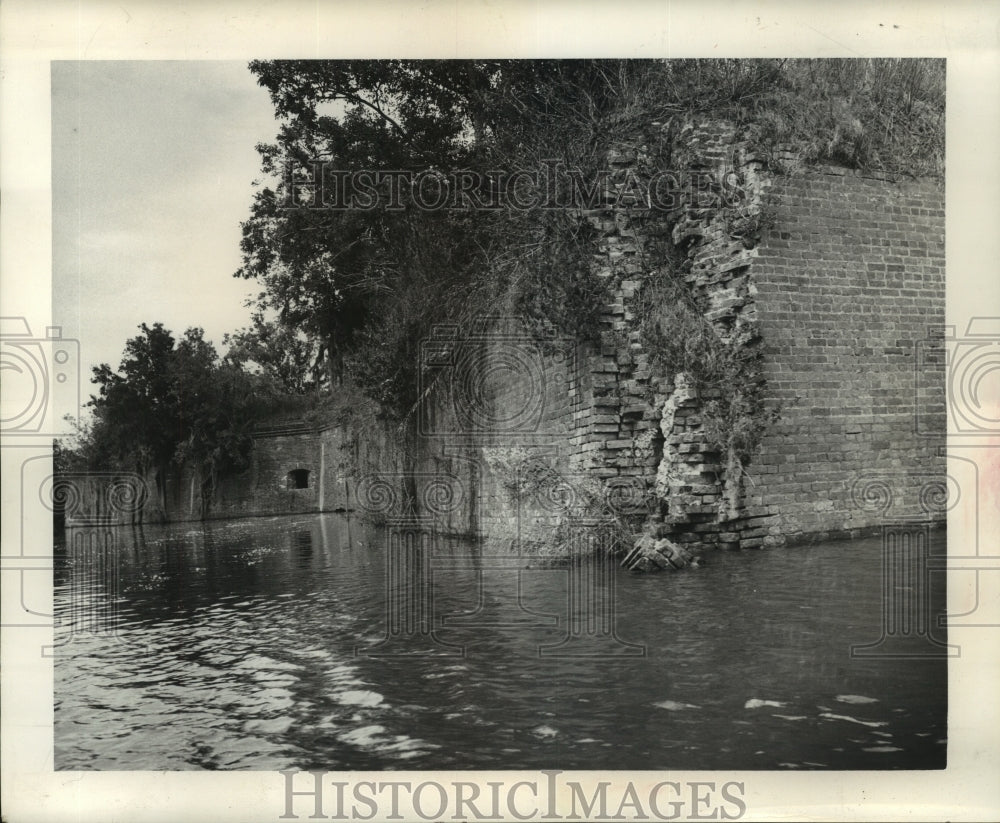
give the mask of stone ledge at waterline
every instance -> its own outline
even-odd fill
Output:
[[[637,537],[631,550],[626,554],[621,563],[622,567],[635,572],[677,571],[688,568],[696,568],[702,564],[701,557],[663,537],[658,537],[655,528]]]

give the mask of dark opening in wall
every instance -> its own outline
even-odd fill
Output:
[[[307,489],[309,486],[309,478],[310,472],[305,469],[297,469],[289,472],[287,476],[286,484],[286,488],[290,490],[295,489]]]

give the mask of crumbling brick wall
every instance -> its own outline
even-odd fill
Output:
[[[671,139],[685,142],[689,167],[672,171],[682,179],[707,178],[711,185],[690,187],[674,214],[642,207],[629,192],[636,176],[647,181],[657,158],[650,135],[636,149],[613,151],[606,207],[587,214],[601,234],[597,271],[611,283],[614,297],[606,309],[602,348],[592,356],[582,382],[588,395],[573,438],[579,449],[572,461],[606,480],[627,475],[641,480],[649,490],[654,507],[649,517],[677,541],[702,546],[753,547],[827,537],[857,535],[881,522],[882,512],[864,505],[865,483],[876,477],[893,488],[894,514],[942,521],[943,511],[926,505],[942,487],[944,428],[916,434],[917,390],[943,404],[944,385],[915,367],[915,350],[932,326],[944,324],[944,186],[933,180],[896,181],[839,168],[796,168],[792,174],[776,173],[725,124],[686,125]],[[666,233],[682,260],[685,286],[722,342],[735,348],[763,346],[765,407],[779,415],[748,462],[709,443],[702,414],[707,395],[693,389],[687,374],[665,375],[652,364],[635,317],[635,295],[649,279],[663,275],[649,247]],[[737,181],[736,198],[725,180]]]
[[[560,521],[565,490],[534,489],[535,500],[518,499],[518,461],[542,461],[570,480],[624,489],[635,527],[654,523],[675,541],[698,547],[759,547],[822,537],[855,535],[880,524],[885,511],[866,505],[873,482],[894,497],[893,516],[943,520],[940,490],[944,473],[944,420],[917,433],[917,399],[942,408],[945,390],[939,374],[921,372],[915,354],[929,327],[944,323],[944,191],[939,180],[894,181],[839,168],[794,168],[794,152],[764,160],[730,124],[686,122],[652,125],[645,135],[612,151],[600,198],[578,213],[597,230],[594,270],[607,283],[610,299],[602,315],[599,345],[542,355],[522,328],[486,325],[481,340],[444,351],[459,392],[432,395],[412,455],[393,448],[388,434],[365,447],[373,465],[354,477],[341,454],[351,432],[293,432],[259,440],[253,470],[225,482],[211,508],[216,515],[359,508],[359,483],[381,471],[393,484],[410,474],[411,496],[447,480],[453,488],[437,498],[441,524],[449,531],[507,535],[516,522],[537,537]],[[691,374],[658,363],[642,331],[643,289],[667,276],[679,276],[689,298],[728,352],[762,354],[764,407],[779,415],[749,457],[739,457],[710,438],[704,409],[729,387],[697,388]],[[463,405],[486,389],[497,425],[470,422]],[[649,181],[667,170],[681,195],[675,202],[651,201]],[[292,492],[281,486],[289,470],[311,467],[312,486]],[[189,481],[168,490],[177,518],[187,499]],[[494,376],[528,361],[537,364],[505,384]],[[476,367],[462,376],[461,355]]]

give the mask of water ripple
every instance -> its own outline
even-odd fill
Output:
[[[72,556],[55,570],[56,639],[65,653],[55,663],[56,764],[58,769],[513,768],[561,767],[587,769],[942,768],[946,754],[947,664],[942,660],[852,659],[848,646],[877,638],[881,609],[879,542],[866,540],[755,553],[720,553],[696,575],[666,579],[620,576],[615,585],[615,635],[646,647],[646,656],[540,656],[539,649],[568,638],[568,569],[526,569],[520,576],[520,602],[528,608],[512,626],[464,627],[441,622],[442,615],[473,614],[480,602],[509,602],[508,577],[492,578],[460,542],[440,548],[447,562],[432,578],[436,638],[451,649],[465,645],[466,656],[377,656],[365,650],[388,637],[384,533],[341,516],[296,516],[123,530],[116,546],[117,590]],[[113,604],[117,630],[93,633],[92,622]]]

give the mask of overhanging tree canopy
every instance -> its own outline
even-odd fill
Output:
[[[416,391],[417,344],[434,321],[463,321],[482,312],[514,313],[582,339],[593,338],[606,292],[591,270],[592,248],[586,226],[571,210],[538,208],[421,209],[406,185],[393,194],[382,188],[375,208],[306,207],[318,181],[339,185],[339,172],[410,172],[427,182],[435,172],[473,171],[475,183],[464,194],[476,202],[492,202],[496,172],[535,171],[556,160],[590,178],[603,164],[608,147],[656,121],[696,113],[733,119],[766,143],[794,145],[805,159],[938,173],[943,155],[944,61],[882,60],[650,60],[254,61],[249,67],[270,94],[281,125],[275,144],[258,147],[271,182],[256,191],[249,218],[243,227],[241,276],[262,283],[261,310],[312,339],[336,379],[347,373],[386,408],[403,414]]]

